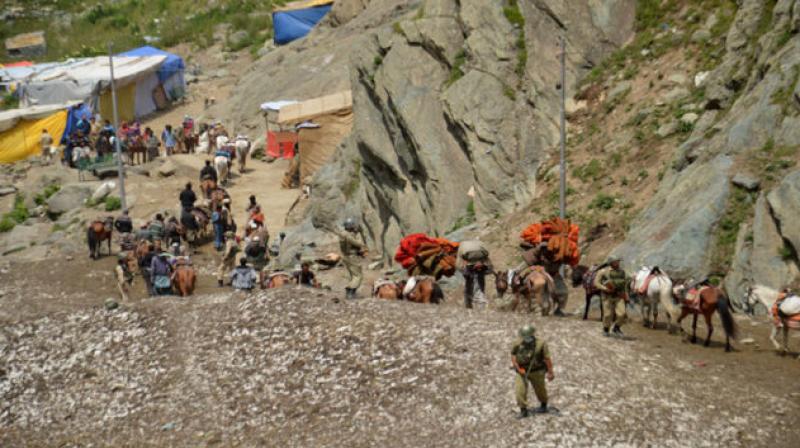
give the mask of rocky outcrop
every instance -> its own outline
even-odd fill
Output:
[[[625,242],[614,252],[629,258],[631,267],[640,264],[658,264],[676,276],[697,278],[710,273],[709,255],[715,250],[717,226],[728,207],[745,206],[734,201],[725,203],[732,176],[738,185],[751,190],[759,189],[761,175],[768,179],[783,176],[782,168],[793,163],[783,159],[796,159],[792,148],[800,146],[800,134],[792,92],[796,91],[800,62],[800,39],[796,38],[795,18],[800,9],[800,0],[785,0],[770,2],[743,0],[725,39],[726,51],[721,63],[708,76],[705,86],[705,109],[714,109],[713,120],[705,120],[706,112],[688,139],[677,151],[673,171],[665,176],[653,201],[634,222]],[[800,208],[794,209],[792,195],[797,195],[795,174],[786,178],[780,187],[757,201],[754,212],[742,225],[725,284],[734,301],[740,302],[746,288],[755,283],[776,287],[786,286],[798,277],[797,263],[783,246],[793,231],[782,222],[798,222]],[[761,170],[746,176],[733,176],[742,170]],[[764,167],[771,162],[777,163],[772,168]]]
[[[552,156],[558,144],[557,36],[566,30],[569,41],[568,82],[571,87],[582,73],[632,35],[633,1],[593,2],[581,5],[552,1],[518,2],[524,22],[513,23],[504,15],[503,3],[480,0],[431,0],[422,2],[404,16],[360,36],[349,56],[349,86],[353,91],[355,119],[352,135],[341,147],[332,163],[315,175],[308,217],[315,229],[331,228],[347,215],[361,218],[369,244],[388,260],[403,234],[421,231],[443,235],[472,210],[480,218],[511,212],[529,205],[535,197],[537,171],[542,162]],[[373,10],[389,3],[371,1],[360,15],[346,24],[345,29],[376,15]],[[317,43],[338,31],[320,31]]]
[[[60,190],[47,200],[48,213],[56,216],[70,211],[83,206],[84,202],[93,194],[94,188],[85,184],[69,184],[63,186]]]
[[[711,257],[710,249],[713,239],[713,229],[724,212],[730,189],[727,175],[733,161],[727,156],[720,156],[710,161],[692,165],[683,172],[665,179],[659,191],[634,223],[624,243],[614,250],[613,254],[622,258],[627,269],[636,269],[640,266],[658,266],[678,278],[699,277],[709,272]]]

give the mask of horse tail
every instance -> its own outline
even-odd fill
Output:
[[[91,253],[94,254],[94,251],[98,243],[94,230],[91,225],[87,230],[87,242]]]
[[[443,292],[441,288],[437,282],[433,282],[433,286],[431,298],[431,303],[435,304],[439,304],[440,303],[444,300],[444,296]]]
[[[717,309],[720,315],[724,330],[727,335],[734,338],[737,338],[737,327],[731,311],[731,308],[729,299],[725,293],[721,292],[717,302]]]

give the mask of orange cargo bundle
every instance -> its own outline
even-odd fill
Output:
[[[536,245],[543,242],[547,243],[548,248],[553,257],[553,261],[558,262],[563,262],[575,266],[579,263],[580,257],[580,251],[578,246],[579,236],[579,226],[570,222],[569,220],[563,220],[559,218],[552,218],[550,220],[532,224],[522,231],[521,238],[528,243]]]
[[[455,273],[456,254],[458,250],[458,244],[443,238],[430,237],[421,233],[406,236],[401,240],[394,259],[410,272],[416,270],[421,274],[433,275],[437,272],[448,277]]]

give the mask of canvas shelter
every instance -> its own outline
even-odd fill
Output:
[[[119,54],[118,56],[138,57],[139,56],[163,56],[166,58],[156,73],[160,84],[162,85],[166,98],[171,101],[179,99],[185,95],[186,88],[185,77],[185,62],[180,56],[151,46],[144,46]],[[137,90],[137,96],[139,95]]]
[[[73,59],[58,63],[39,64],[29,67],[21,67],[0,70],[0,75],[4,82],[14,82],[20,92],[21,104],[26,107],[38,105],[59,104],[70,101],[87,102],[103,116],[109,117],[113,116],[110,82],[109,61],[107,57]],[[114,56],[114,67],[118,106],[120,120],[129,121],[153,112],[158,108],[155,98],[158,91],[163,89],[158,76],[158,71],[167,59],[165,55],[150,55],[146,56]]]
[[[351,91],[344,91],[333,94],[282,107],[279,113],[278,122],[285,125],[291,123],[297,130],[297,140],[299,151],[299,166],[301,183],[312,176],[324,165],[330,161],[338,146],[351,132],[353,124],[353,107]]]
[[[280,100],[262,103],[260,108],[264,115],[267,127],[266,146],[266,155],[274,159],[281,158],[290,159],[294,157],[294,149],[298,136],[296,131],[292,125],[282,125],[278,123],[278,116],[282,108],[290,105],[298,104],[298,101],[292,100]]]
[[[292,2],[280,7],[276,7],[273,11],[274,42],[279,45],[286,44],[292,41],[306,36],[313,28],[331,9],[333,4],[333,0],[307,0]]]
[[[39,155],[41,151],[40,140],[42,130],[46,129],[56,144],[62,139],[67,123],[69,104],[52,105],[36,106],[0,112],[0,163],[10,163],[26,159],[32,156]]]

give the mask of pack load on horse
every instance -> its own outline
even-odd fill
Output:
[[[87,241],[90,253],[90,258],[95,259],[99,258],[100,254],[100,246],[103,241],[107,241],[108,245],[108,254],[111,255],[112,238],[114,219],[111,215],[101,220],[97,219],[90,223],[87,230]]]
[[[425,275],[432,276],[437,280],[444,276],[449,277],[455,274],[456,268],[456,255],[460,245],[443,238],[430,237],[425,234],[419,233],[406,236],[400,242],[394,259],[408,271],[409,277]]]
[[[677,318],[671,312],[673,307],[672,290],[672,280],[656,266],[652,267],[644,266],[634,275],[632,287],[633,294],[639,298],[641,303],[641,311],[644,326],[650,326],[654,329],[656,328],[659,311],[659,304],[663,307],[668,317],[668,329],[671,333],[673,328],[672,319]],[[652,315],[652,321],[649,320]]]
[[[689,314],[693,314],[693,333],[691,337],[691,342],[696,343],[696,336],[697,318],[699,314],[703,314],[708,332],[704,345],[708,347],[713,333],[712,316],[715,311],[719,312],[726,336],[725,352],[731,351],[730,338],[735,338],[737,331],[736,325],[732,315],[730,301],[723,290],[704,281],[693,286],[681,285],[673,288],[673,294],[678,300],[681,310],[681,316],[676,320],[682,334],[686,334],[681,325],[682,320]]]
[[[284,271],[277,271],[269,274],[266,278],[266,283],[265,287],[268,289],[280,288],[281,287],[291,285],[292,278],[290,274]]]
[[[568,296],[568,288],[561,275],[561,267],[565,265],[576,266],[580,259],[580,251],[578,246],[579,234],[579,227],[568,220],[553,218],[549,220],[535,223],[528,226],[520,233],[523,263],[517,268],[517,272],[511,275],[511,287],[515,295],[513,309],[517,307],[521,298],[526,300],[530,313],[534,299],[544,315],[549,314],[551,306],[556,304],[555,315],[563,316]]]
[[[403,290],[405,286],[405,282],[392,280],[385,278],[380,278],[374,282],[372,293],[373,297],[388,300],[399,300],[403,298]]]
[[[217,181],[222,185],[226,185],[228,180],[232,155],[232,151],[227,150],[233,146],[218,148],[214,155],[213,164],[217,174]]]
[[[789,353],[789,330],[800,331],[800,297],[787,289],[780,292],[768,287],[761,285],[757,285],[748,289],[746,296],[746,304],[752,309],[758,303],[763,304],[773,321],[773,327],[770,336],[770,340],[781,355],[785,355]],[[782,345],[777,340],[778,331],[782,332],[783,338]]]
[[[570,220],[563,220],[559,218],[553,218],[549,220],[531,224],[522,231],[520,236],[523,241],[533,246],[543,243],[547,243],[547,248],[552,257],[552,261],[573,266],[577,266],[580,260],[580,250],[578,246],[579,236],[579,225],[570,223]]]

